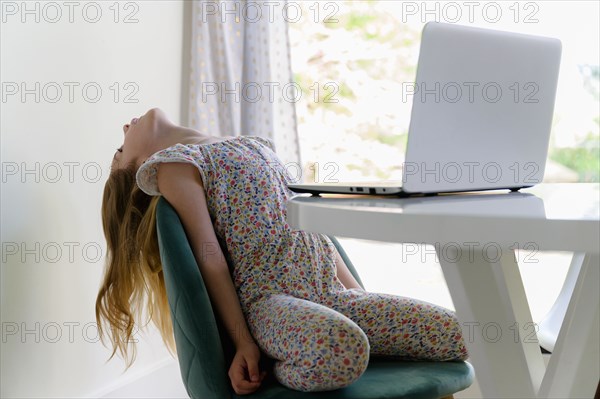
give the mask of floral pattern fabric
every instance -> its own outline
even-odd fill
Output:
[[[254,339],[264,353],[275,360],[274,373],[279,382],[290,388],[305,391],[319,391],[336,389],[350,384],[361,376],[367,366],[370,355],[388,355],[417,360],[465,360],[467,355],[458,321],[452,311],[423,301],[399,296],[345,288],[336,275],[336,248],[327,236],[293,229],[286,223],[286,201],[296,194],[287,187],[288,177],[271,141],[257,136],[239,136],[234,138],[206,144],[177,144],[153,154],[142,165],[136,175],[138,186],[149,195],[160,195],[156,181],[156,166],[162,162],[186,162],[197,166],[205,190],[208,210],[220,245],[232,270],[232,276],[244,315]]]

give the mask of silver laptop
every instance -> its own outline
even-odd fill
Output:
[[[561,43],[558,39],[429,21],[423,28],[416,80],[408,89],[414,92],[408,139],[401,181],[318,183],[287,184],[292,191],[306,193],[338,193],[392,195],[432,194],[443,192],[457,192],[502,189],[517,190],[540,183],[543,179],[550,135],[561,55]]]

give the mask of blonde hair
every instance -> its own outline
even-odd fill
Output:
[[[133,163],[124,168],[112,170],[104,188],[102,206],[102,223],[107,245],[106,262],[103,280],[96,299],[96,320],[101,341],[106,347],[104,335],[108,335],[112,345],[112,353],[108,360],[112,359],[117,350],[126,362],[126,370],[132,365],[136,356],[136,346],[132,339],[136,325],[145,327],[151,320],[158,329],[170,353],[175,356],[176,350],[172,323],[160,257],[156,229],[156,207],[159,197],[146,195],[136,184],[136,168]],[[141,321],[144,305],[148,313],[148,319],[143,325]]]

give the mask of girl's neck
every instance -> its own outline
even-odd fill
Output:
[[[160,129],[154,140],[150,150],[152,154],[163,149],[168,148],[178,143],[185,144],[197,144],[211,141],[218,138],[216,137],[203,134],[194,129],[171,124],[164,127],[164,129]]]

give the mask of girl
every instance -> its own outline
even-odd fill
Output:
[[[359,378],[366,369],[370,355],[390,355],[423,360],[463,360],[468,358],[456,316],[447,309],[415,299],[364,291],[353,277],[333,244],[326,236],[293,229],[286,223],[286,201],[295,194],[287,188],[281,161],[277,158],[271,141],[257,136],[213,137],[173,124],[160,109],[154,108],[124,126],[124,142],[115,154],[103,196],[102,217],[107,246],[107,266],[96,304],[96,316],[101,337],[107,332],[113,347],[112,358],[117,350],[128,359],[128,368],[135,359],[135,346],[130,360],[128,350],[135,323],[134,315],[139,317],[145,300],[149,314],[170,350],[175,350],[171,321],[162,272],[155,228],[155,208],[159,194],[163,196],[179,214],[210,297],[235,346],[235,355],[228,371],[232,386],[236,394],[248,394],[258,389],[266,373],[258,368],[261,351],[275,361],[273,371],[277,380],[289,388],[304,391],[332,390],[346,386]]]

